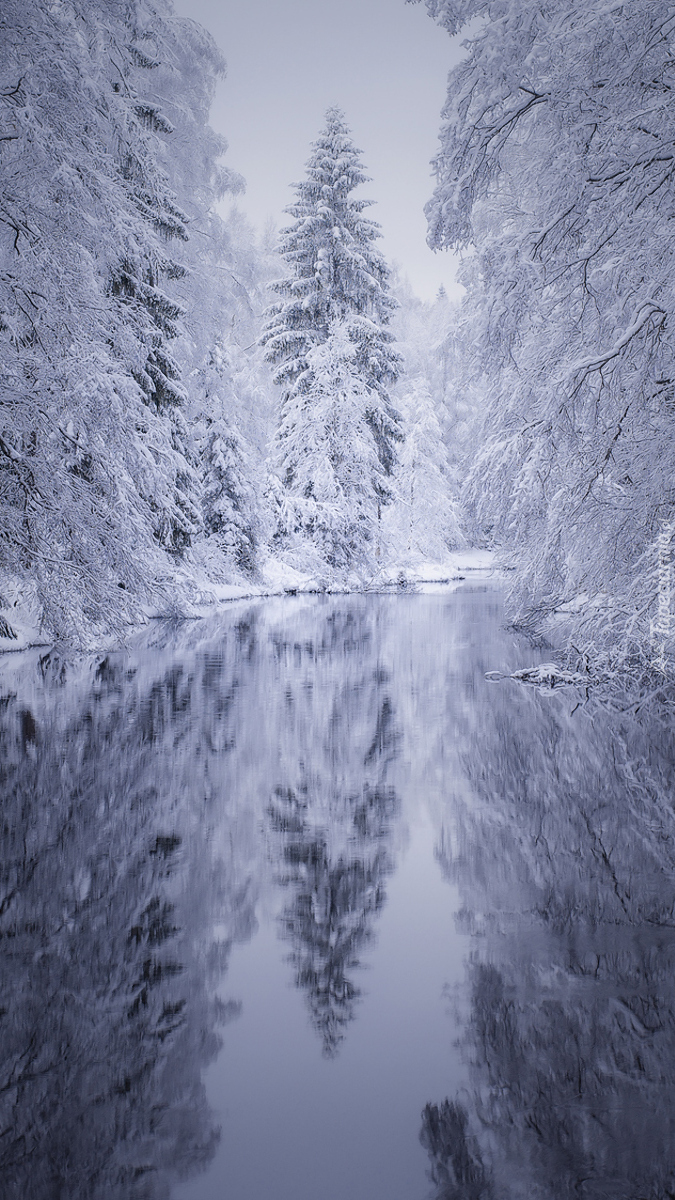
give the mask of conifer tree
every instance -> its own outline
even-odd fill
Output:
[[[201,454],[203,481],[202,505],[205,531],[208,537],[212,537],[225,560],[244,573],[251,574],[255,571],[257,538],[256,500],[251,479],[252,465],[248,448],[236,425],[228,421],[224,415],[216,413],[206,421],[208,426]]]
[[[276,365],[275,380],[283,389],[276,439],[276,464],[285,492],[278,532],[281,538],[300,533],[311,537],[330,566],[344,567],[363,559],[373,539],[381,504],[391,498],[388,480],[395,464],[395,443],[401,439],[399,417],[388,395],[399,374],[402,361],[392,345],[393,337],[387,327],[395,302],[388,292],[388,267],[374,244],[380,227],[362,215],[371,202],[350,195],[367,178],[361,167],[361,152],[355,148],[340,110],[331,107],[307,165],[307,177],[296,186],[297,201],[286,210],[296,220],[282,235],[280,251],[294,272],[274,285],[281,298],[269,311],[269,321],[262,338],[268,360]]]
[[[444,442],[441,425],[427,381],[421,376],[413,381],[410,391],[401,405],[405,421],[406,435],[397,471],[398,496],[390,511],[389,530],[395,554],[411,562],[418,559],[443,560],[449,550],[459,548],[465,540],[460,528],[457,501],[453,493],[456,489],[449,454]]]

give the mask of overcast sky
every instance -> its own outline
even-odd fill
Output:
[[[294,199],[290,185],[304,177],[304,167],[328,106],[337,105],[343,110],[372,181],[360,193],[376,202],[369,215],[383,226],[381,249],[390,262],[397,261],[420,297],[433,298],[442,282],[450,294],[460,293],[453,285],[455,261],[447,252],[433,254],[426,246],[426,221],[422,210],[433,189],[430,161],[435,152],[448,71],[462,51],[428,16],[424,4],[410,5],[401,0],[225,0],[174,0],[177,13],[194,18],[210,31],[229,62],[227,78],[219,87],[210,123],[229,140],[228,164],[246,178],[247,190],[237,203],[259,229],[271,218],[280,227],[289,222],[282,210]]]

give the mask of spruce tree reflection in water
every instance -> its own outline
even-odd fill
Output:
[[[39,689],[24,667],[19,688],[5,690],[0,735],[0,785],[3,797],[2,864],[0,882],[0,1174],[3,1198],[29,1200],[57,1196],[75,1200],[147,1200],[168,1195],[170,1180],[201,1168],[212,1156],[218,1135],[200,1079],[200,1069],[218,1050],[217,1028],[237,1007],[216,1001],[213,985],[225,966],[231,941],[251,934],[254,901],[245,864],[219,861],[207,843],[204,830],[213,819],[223,716],[233,679],[226,660],[193,655],[189,665],[168,665],[159,654],[133,675],[124,656],[71,670],[49,655],[38,664],[45,678]],[[227,933],[219,943],[210,932],[216,917]],[[206,692],[211,704],[197,703]]]
[[[467,1043],[474,1087],[468,1116],[459,1105],[430,1106],[425,1112],[422,1139],[429,1151],[438,1200],[524,1196],[552,1200],[571,1195],[595,1198],[664,1200],[675,1195],[675,879],[675,745],[671,715],[644,708],[637,713],[573,708],[579,696],[549,696],[506,683],[484,687],[482,723],[463,728],[471,796],[454,798],[454,829],[449,809],[440,852],[441,862],[464,896],[463,923],[475,940],[470,972],[472,995]],[[468,1153],[472,1166],[466,1179],[460,1168]]]
[[[280,880],[293,894],[281,917],[283,934],[290,942],[296,985],[306,993],[311,1020],[321,1038],[325,1057],[336,1055],[361,993],[351,974],[360,966],[360,954],[372,936],[374,918],[385,901],[384,882],[392,867],[389,845],[392,821],[398,806],[394,789],[386,783],[387,769],[397,755],[398,739],[388,674],[378,659],[380,641],[377,623],[385,618],[381,607],[368,600],[358,603],[352,601],[327,608],[311,639],[296,640],[286,633],[275,638],[276,653],[286,681],[286,718],[283,729],[282,762],[290,777],[275,788],[268,810],[270,827],[277,835],[275,847]]]

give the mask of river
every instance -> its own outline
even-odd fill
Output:
[[[77,659],[43,649],[5,656],[0,665],[0,780],[3,804],[0,892],[0,1192],[8,1200],[559,1200],[664,1200],[675,1195],[675,746],[670,718],[652,706],[622,706],[573,688],[540,689],[485,675],[532,665],[548,656],[503,628],[499,594],[489,583],[421,595],[304,597],[236,603],[212,619],[178,626],[155,624],[130,649]]]

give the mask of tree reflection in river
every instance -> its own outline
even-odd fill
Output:
[[[500,1197],[557,1200],[564,1197],[665,1200],[675,1195],[675,751],[671,716],[642,708],[638,714],[577,706],[578,695],[546,695],[505,682],[483,687],[481,721],[459,719],[469,789],[455,797],[441,838],[440,857],[448,877],[456,882],[466,903],[461,919],[475,946],[469,968],[472,996],[466,1045],[472,1068],[472,1097],[467,1109],[448,1101],[426,1109],[421,1138],[429,1153],[438,1200]]]
[[[0,787],[3,798],[0,928],[3,961],[0,988],[0,1170],[4,1197],[37,1200],[59,1195],[69,1200],[150,1199],[168,1195],[170,1182],[207,1164],[219,1135],[201,1083],[201,1070],[219,1049],[216,1026],[237,1012],[215,994],[233,942],[252,934],[256,896],[266,871],[266,851],[260,836],[265,810],[292,899],[283,915],[298,984],[308,995],[311,1015],[329,1054],[335,1051],[359,991],[350,976],[384,899],[383,882],[392,865],[387,840],[397,801],[385,775],[398,745],[387,673],[378,661],[377,614],[371,603],[313,601],[306,608],[282,606],[282,621],[254,607],[223,621],[179,633],[166,626],[152,632],[151,649],[72,663],[52,654],[23,656],[15,673],[4,663],[0,740]]]
[[[392,867],[388,845],[397,805],[395,791],[386,781],[387,770],[396,756],[401,737],[396,727],[389,673],[378,659],[378,611],[371,601],[334,603],[309,626],[305,614],[300,638],[287,625],[273,637],[277,659],[283,673],[286,719],[277,723],[283,740],[280,766],[287,778],[275,787],[268,811],[270,827],[276,834],[279,879],[292,895],[281,918],[284,935],[291,943],[296,985],[306,992],[312,1022],[321,1038],[325,1057],[336,1055],[360,992],[350,973],[359,966],[359,953],[372,937],[373,920],[385,901],[384,882]]]
[[[0,663],[0,785],[3,803],[0,897],[0,1172],[3,1200],[157,1200],[212,1158],[218,1132],[200,1077],[219,1046],[218,1028],[237,1008],[218,992],[233,943],[251,937],[259,893],[292,962],[259,977],[285,990],[291,971],[327,1057],[333,1057],[358,1007],[359,972],[384,904],[402,825],[426,805],[437,822],[439,863],[462,896],[461,924],[472,946],[467,966],[470,1001],[464,1029],[471,1084],[461,1095],[444,1069],[442,976],[431,971],[439,1022],[420,1031],[420,1002],[392,966],[415,938],[424,980],[428,955],[455,970],[462,946],[447,959],[452,899],[404,929],[408,893],[398,895],[398,925],[381,962],[373,951],[370,1001],[362,1006],[360,1031],[378,1029],[377,1054],[353,1037],[337,1060],[324,1064],[305,1020],[286,1020],[295,1040],[269,1074],[253,1021],[247,1035],[252,1052],[222,1109],[234,1109],[254,1067],[237,1196],[244,1194],[261,1141],[273,1146],[261,1195],[376,1195],[384,1155],[407,1171],[405,1189],[394,1171],[380,1191],[406,1200],[423,1162],[412,1115],[428,1100],[421,1132],[437,1200],[665,1200],[675,1194],[675,747],[670,720],[644,708],[636,714],[576,706],[579,696],[486,682],[485,671],[524,665],[524,646],[498,632],[498,599],[467,594],[450,597],[333,597],[241,606],[216,622],[150,630],[146,648],[71,664],[37,652]],[[267,1091],[308,1101],[304,1128],[283,1125],[305,1150],[278,1144],[260,1122]],[[224,1155],[195,1196],[226,1195],[229,1163]],[[428,1059],[412,1104],[405,1038]],[[272,989],[257,1013],[265,1028],[286,1002]],[[413,890],[434,865],[421,858],[409,876]]]
[[[171,1178],[199,1169],[211,1158],[219,1132],[206,1103],[200,1071],[219,1049],[216,1027],[237,1010],[216,998],[213,985],[223,970],[232,940],[247,937],[252,929],[254,896],[246,852],[227,858],[224,844],[209,844],[217,791],[214,785],[214,732],[231,688],[236,662],[202,656],[177,665],[155,657],[152,669],[138,670],[123,655],[69,667],[53,655],[24,657],[17,686],[5,689],[0,737],[0,787],[3,795],[2,862],[0,881],[0,1176],[6,1200],[97,1200],[165,1197]],[[209,693],[209,705],[197,704],[201,690]],[[222,938],[213,936],[214,919],[220,922]]]

